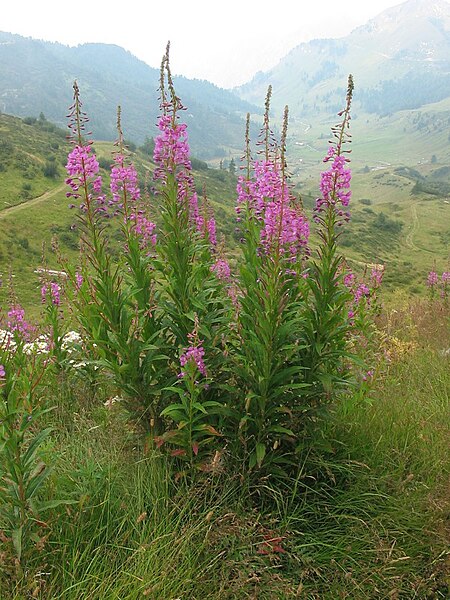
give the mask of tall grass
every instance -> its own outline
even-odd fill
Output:
[[[28,566],[27,584],[14,587],[0,568],[1,599],[37,598],[78,600],[151,598],[157,600],[181,598],[240,599],[304,598],[311,599],[448,598],[448,565],[450,532],[448,528],[450,459],[448,454],[450,373],[447,356],[427,338],[426,327],[421,326],[422,347],[408,347],[400,358],[392,359],[373,388],[370,402],[356,404],[350,413],[337,404],[315,451],[299,458],[298,476],[282,489],[268,479],[259,486],[259,494],[239,480],[229,480],[220,468],[191,484],[175,480],[166,459],[142,446],[141,439],[128,425],[120,404],[105,408],[106,390],[89,399],[80,385],[61,396],[59,409],[50,416],[50,424],[58,433],[45,450],[59,457],[48,486],[49,501],[56,492],[76,499],[78,503],[56,510],[49,522],[49,538]],[[446,328],[446,315],[440,311],[428,323]]]

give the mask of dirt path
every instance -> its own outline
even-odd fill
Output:
[[[26,209],[30,207],[45,201],[65,190],[68,186],[64,183],[59,186],[39,196],[16,205],[9,207],[0,210],[0,220],[5,217],[15,213]]]
[[[411,227],[405,239],[405,245],[409,248],[415,250],[419,250],[419,248],[415,245],[413,240],[415,232],[416,232],[419,226],[419,223],[416,204],[411,204],[411,214],[412,220]]]

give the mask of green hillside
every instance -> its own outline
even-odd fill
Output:
[[[70,147],[65,138],[66,132],[43,120],[29,124],[18,118],[0,114],[0,276],[2,283],[0,290],[0,305],[7,305],[8,280],[11,273],[15,291],[20,301],[26,306],[38,309],[39,301],[39,277],[36,271],[42,264],[42,254],[44,245],[47,267],[54,269],[61,269],[52,250],[52,239],[57,238],[62,253],[75,261],[78,255],[78,233],[73,227],[76,220],[76,213],[69,209],[69,201],[65,195],[68,187],[64,184],[66,156]],[[228,246],[233,243],[234,221],[234,201],[236,178],[226,170],[210,169],[206,163],[193,158],[194,175],[198,194],[206,192],[219,224],[220,230],[226,237]],[[137,147],[132,157],[139,174],[141,190],[152,187],[153,164],[148,153]],[[102,174],[107,183],[107,170],[114,147],[111,142],[95,142],[95,149],[102,167]],[[117,229],[118,223],[108,222],[107,226],[113,232]],[[50,165],[52,169],[49,174],[46,170]],[[155,218],[157,218],[157,206],[155,206]]]
[[[377,118],[370,120],[355,119],[353,123],[354,149],[352,157],[353,179],[352,221],[341,237],[343,249],[353,268],[360,269],[367,263],[386,263],[386,289],[400,286],[414,293],[424,293],[426,274],[435,264],[440,271],[446,270],[450,249],[450,176],[448,144],[448,131],[432,125],[448,119],[444,103],[429,110],[399,115],[396,120]],[[0,114],[0,272],[4,281],[0,291],[2,305],[8,293],[7,279],[11,271],[17,296],[27,306],[39,306],[39,279],[36,270],[42,263],[43,243],[49,268],[60,268],[52,251],[52,238],[57,237],[62,253],[76,260],[78,252],[78,233],[72,227],[76,214],[69,209],[64,182],[66,154],[69,148],[64,132],[42,118],[34,122]],[[288,145],[288,157],[295,191],[302,196],[309,217],[316,197],[327,143],[323,128],[310,128],[300,146],[292,133]],[[236,177],[225,169],[211,168],[203,161],[194,159],[193,163],[197,192],[202,195],[204,188],[217,217],[219,230],[224,234],[228,250],[236,247],[234,212]],[[147,149],[132,146],[132,158],[138,171],[142,190],[151,188],[153,165]],[[109,167],[113,147],[112,142],[95,142],[95,148],[102,167]],[[413,157],[419,143],[424,157],[423,163],[415,164]],[[437,121],[429,115],[439,113],[441,121]],[[108,221],[107,226],[113,230],[116,225]],[[102,175],[107,181],[107,171],[103,169]],[[401,145],[406,150],[396,155]],[[427,123],[425,132],[420,123]]]

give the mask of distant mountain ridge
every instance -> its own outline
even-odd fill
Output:
[[[144,141],[146,137],[155,135],[159,104],[158,98],[159,70],[151,67],[119,46],[104,44],[85,44],[75,47],[28,38],[0,31],[0,111],[22,117],[39,115],[42,111],[47,118],[61,126],[65,126],[67,109],[72,101],[72,83],[77,78],[94,136],[101,139],[115,139],[116,113],[118,103],[122,108],[123,127],[127,138],[139,143]],[[192,80],[182,77],[175,77],[176,90],[188,110],[185,116],[189,123],[189,134],[193,153],[202,158],[226,155],[228,147],[242,148],[245,124],[242,118],[248,110],[255,113],[258,109],[229,91],[220,88],[206,81]]]
[[[296,46],[271,70],[259,73],[248,83],[232,91],[221,89],[209,82],[175,77],[177,92],[187,108],[184,119],[189,124],[189,137],[193,153],[202,159],[229,158],[243,148],[244,114],[260,112],[269,84],[273,87],[272,108],[277,118],[288,103],[293,131],[297,120],[328,122],[343,105],[348,74],[352,73],[355,81],[354,114],[389,115],[416,109],[450,99],[450,4],[444,0],[409,0],[388,9],[342,38],[313,40]],[[0,111],[19,116],[37,116],[42,111],[48,119],[61,126],[65,125],[67,108],[72,100],[72,82],[77,78],[94,137],[109,140],[115,138],[117,104],[122,106],[123,128],[127,139],[140,143],[157,132],[159,70],[149,66],[119,46],[104,44],[87,44],[71,47],[0,32]]]
[[[429,103],[439,101],[450,96],[450,4],[443,0],[410,0],[388,9],[342,38],[314,40],[297,46],[272,69],[264,73],[258,73],[253,80],[235,90],[241,97],[251,102],[260,97],[270,83],[273,87],[273,107],[280,110],[287,102],[293,115],[305,115],[315,113],[329,113],[340,107],[348,73],[353,73],[356,85],[355,101],[364,111],[385,114],[399,110],[417,108]]]

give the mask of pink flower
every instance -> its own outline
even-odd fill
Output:
[[[67,196],[77,198],[79,197],[78,191],[81,185],[95,178],[95,187],[98,188],[101,183],[101,177],[96,177],[99,171],[99,164],[94,154],[91,154],[91,145],[84,146],[76,145],[68,155],[66,170],[69,176],[66,180],[66,184],[68,184],[72,191],[67,194]]]
[[[2,379],[6,377],[6,373],[5,368],[3,364],[0,364],[0,379]]]
[[[270,161],[255,161],[253,165],[254,173],[254,180],[248,180],[240,176],[237,186],[237,202],[236,213],[240,215],[244,205],[248,208],[252,216],[262,223],[262,228],[260,234],[261,247],[266,254],[275,250],[285,255],[288,259],[295,260],[307,247],[309,236],[309,225],[303,213],[293,205],[289,187],[277,163]]]
[[[219,258],[211,267],[211,271],[215,273],[219,280],[227,282],[231,279],[231,272],[229,264],[225,259]]]
[[[189,221],[192,227],[204,238],[208,237],[212,246],[216,246],[216,226],[214,217],[200,213],[198,198],[191,171],[190,151],[187,133],[187,125],[179,122],[179,118],[177,112],[181,107],[177,101],[175,106],[171,104],[162,103],[161,108],[163,112],[158,121],[159,135],[155,138],[154,159],[157,166],[153,179],[161,181],[165,186],[168,174],[174,176],[178,186],[177,197],[180,204],[183,208],[187,206],[189,213]]]
[[[155,139],[155,145],[153,158],[157,166],[155,173],[155,178],[166,182],[166,173],[176,174],[179,169],[191,171],[191,163],[189,157],[190,151],[187,136],[187,125],[178,123],[178,116],[169,113],[161,115],[158,122],[158,126],[160,133]]]
[[[373,284],[375,288],[378,288],[381,284],[383,279],[384,273],[384,266],[383,266],[372,269],[371,274],[371,279]]]
[[[318,215],[326,209],[332,207],[336,214],[340,219],[340,224],[350,219],[350,213],[347,211],[343,211],[341,207],[348,207],[351,196],[350,186],[351,178],[351,170],[346,167],[347,159],[343,155],[339,155],[335,147],[331,145],[323,162],[332,161],[331,167],[321,174],[320,190],[322,195],[316,201],[315,211],[316,215],[315,220],[317,221]]]
[[[206,367],[203,359],[205,352],[202,346],[192,346],[185,348],[180,358],[180,363],[182,367],[185,367],[188,362],[194,362],[198,370],[202,375],[207,376]],[[182,370],[181,375],[182,376],[186,375]]]
[[[291,208],[286,200],[282,201],[277,200],[266,204],[264,216],[264,225],[261,231],[260,237],[262,246],[267,253],[272,249],[277,248],[282,254],[286,254],[293,259],[300,254],[301,249],[307,247],[309,236],[309,225],[304,215]]]
[[[20,305],[16,305],[9,310],[7,314],[8,318],[7,325],[8,328],[12,333],[17,332],[22,339],[28,341],[32,333],[34,333],[34,327],[29,323],[25,319],[25,311]]]
[[[372,370],[368,370],[366,374],[362,376],[363,381],[366,381],[373,378],[374,374],[374,370],[370,369]]]
[[[78,272],[76,272],[75,275],[75,287],[77,291],[79,291],[82,285],[83,281],[83,276]]]
[[[348,273],[344,276],[344,283],[345,287],[350,288],[348,289],[352,288],[355,281],[355,277],[354,273],[350,273],[352,272]]]
[[[156,224],[148,219],[139,211],[136,215],[132,215],[129,219],[135,221],[134,229],[136,234],[141,237],[144,244],[145,245],[149,243],[154,246],[156,243],[156,235],[155,231],[156,227]]]
[[[85,175],[88,178],[93,178],[99,171],[99,164],[96,158],[95,154],[91,154],[91,146],[89,145],[84,146],[76,145],[71,151],[68,156],[66,167],[67,172],[70,177],[78,178]]]
[[[201,341],[198,336],[199,323],[197,315],[195,315],[194,328],[192,332],[188,334],[188,339],[190,343],[190,347],[184,348],[180,358],[180,363],[181,367],[185,367],[189,363],[194,363],[199,372],[206,377],[206,367],[203,359],[205,352]],[[178,377],[184,377],[186,374],[183,370]]]
[[[110,187],[114,202],[118,204],[126,193],[128,202],[136,202],[140,197],[140,190],[138,184],[138,178],[136,170],[132,164],[126,166],[124,156],[117,154],[114,158],[115,165],[112,167],[110,177]]]
[[[362,283],[357,288],[354,294],[354,302],[357,303],[364,297],[366,298],[370,296],[370,290],[368,286],[366,284]]]
[[[54,282],[51,282],[50,285],[44,284],[41,289],[41,297],[42,303],[46,303],[48,290],[50,294],[52,304],[56,306],[60,305],[60,285]]]
[[[217,242],[216,233],[216,223],[214,217],[211,217],[207,222],[206,226],[209,238],[209,240],[212,246],[216,246]]]
[[[427,286],[432,287],[438,284],[439,279],[437,273],[434,271],[430,271],[427,278]]]

